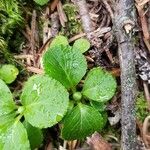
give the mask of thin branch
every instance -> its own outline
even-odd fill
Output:
[[[149,40],[150,36],[149,34],[148,27],[145,15],[145,13],[142,6],[140,6],[140,5],[137,1],[136,5],[136,9],[137,8],[141,23],[143,34],[145,39],[148,40]]]
[[[55,0],[50,4],[50,9],[52,13],[56,8],[59,1],[60,0]]]
[[[114,14],[111,7],[108,3],[107,0],[102,0],[106,8],[110,15],[112,20],[114,19]]]
[[[63,7],[61,1],[59,1],[57,5],[57,9],[60,21],[61,24],[64,28],[65,26],[66,21],[67,23],[67,18],[65,13],[63,9]]]
[[[144,121],[143,126],[142,130],[143,128],[142,132],[143,130],[143,139],[145,144],[147,148],[150,148],[150,146],[148,140],[149,138],[150,140],[150,136],[148,136],[149,131],[148,130],[148,129],[150,125],[149,120],[150,122],[150,116],[147,116]]]
[[[150,95],[148,87],[148,84],[147,83],[143,81],[143,85],[144,89],[145,97],[147,101],[149,107],[148,107],[150,111]]]
[[[94,31],[94,26],[93,28],[92,22],[90,18],[89,12],[86,1],[84,0],[76,0],[76,5],[78,6],[80,15],[81,16],[82,24],[84,31],[87,35],[87,36],[90,40],[91,36],[90,33]]]
[[[118,43],[119,49],[119,55],[121,71],[121,93],[122,91],[121,100],[121,107],[122,111],[121,115],[122,135],[122,143],[121,145],[123,150],[134,150],[139,149],[137,142],[136,131],[136,124],[135,111],[135,107],[136,89],[136,77],[135,64],[134,59],[135,61],[134,46],[132,40],[133,36],[132,31],[134,27],[135,22],[134,21],[135,16],[134,11],[134,0],[119,0],[116,2],[115,15],[114,28]]]
[[[43,70],[38,68],[32,67],[27,67],[26,69],[30,72],[38,74],[43,74],[45,72]]]
[[[36,55],[35,48],[35,41],[36,27],[36,12],[37,11],[33,10],[32,18],[31,27],[31,49],[33,56],[34,67],[36,65],[35,60],[35,53]]]
[[[86,0],[76,0],[75,3],[77,6],[79,10],[80,18],[81,16],[82,25],[83,29],[86,34],[86,35],[90,42],[92,46],[96,47],[98,50],[101,46],[101,39],[98,37],[97,36],[94,32],[95,29],[92,23],[92,21],[90,17],[89,10],[87,5]]]
[[[56,12],[52,14],[51,15],[51,26],[50,33],[50,37],[47,38],[55,37],[58,33],[60,25],[59,24],[59,17],[57,12]]]
[[[111,31],[111,28],[109,27],[102,27],[104,28],[99,28],[93,31],[93,34],[97,36],[95,37],[100,37],[98,38],[105,36],[103,35]],[[86,33],[78,33],[80,34],[76,35],[68,40],[70,41],[68,42],[72,42],[78,39],[87,35]]]
[[[29,55],[23,54],[21,55],[15,55],[14,58],[17,59],[27,59],[28,58],[33,59],[33,55]]]

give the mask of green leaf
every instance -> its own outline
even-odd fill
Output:
[[[76,40],[73,46],[73,48],[79,50],[83,53],[84,53],[90,48],[90,44],[88,40],[86,39],[81,38],[81,39]]]
[[[63,121],[62,136],[65,140],[72,140],[86,138],[84,137],[88,136],[94,132],[97,131],[101,130],[103,125],[103,119],[100,113],[95,109],[94,108],[80,103],[75,107],[73,109],[71,113],[70,113],[66,116],[65,117]]]
[[[43,139],[43,134],[41,129],[34,127],[26,121],[24,121],[23,124],[25,127],[27,131],[28,136],[30,143],[31,149],[34,150],[34,149],[39,147],[42,143]]]
[[[116,82],[112,75],[105,71],[100,68],[95,68],[91,70],[88,74],[86,78],[82,92],[83,95],[92,100],[100,102],[105,102],[111,99],[115,93],[117,84],[116,83]]]
[[[74,107],[74,101],[72,100],[69,101],[69,105],[67,111],[67,112],[61,121],[62,124],[63,122],[64,119],[65,121],[65,117],[68,116],[68,115],[72,110]]]
[[[16,115],[16,113],[15,112],[11,112],[11,113],[0,116],[0,129],[4,126],[6,125],[4,124],[13,123],[14,122]]]
[[[72,87],[76,86],[85,74],[86,73],[87,65],[86,61],[84,57],[81,53],[81,52],[76,49],[73,49],[69,46],[64,46],[60,45],[62,46],[52,47],[54,48],[49,48],[43,57],[43,64],[45,72],[45,73],[54,78],[63,84],[67,89]]]
[[[0,78],[0,116],[8,114],[16,109],[15,103],[13,102],[13,98],[11,93],[9,89],[5,83]]]
[[[56,36],[53,40],[50,45],[50,48],[55,47],[61,45],[65,46],[69,45],[68,39],[66,37],[59,35],[57,36]]]
[[[14,65],[6,64],[7,65],[2,65],[2,67],[0,69],[0,80],[1,78],[4,82],[5,80],[5,83],[9,84],[13,82],[16,78],[19,72],[18,70]]]
[[[12,123],[7,123],[3,126],[0,126],[0,149],[3,150],[30,150],[30,147],[28,139],[26,130],[21,122],[10,122]]]
[[[106,104],[102,102],[92,101],[90,101],[91,106],[98,110],[100,112],[104,112],[106,109]]]
[[[102,128],[104,128],[108,120],[108,116],[106,111],[102,112],[101,111],[101,115],[103,119],[102,123],[103,121]]]
[[[48,0],[34,0],[36,3],[42,6],[48,3],[50,1]]]
[[[25,109],[23,113],[25,117],[26,121],[27,121],[33,126],[41,128],[45,128],[50,127],[59,122],[62,118],[66,112],[69,104],[69,95],[66,89],[57,81],[47,76],[43,75],[36,75],[29,78],[24,87],[23,92],[21,96],[21,102]]]

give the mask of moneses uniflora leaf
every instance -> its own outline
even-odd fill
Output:
[[[14,101],[13,103],[13,98],[11,93],[9,89],[5,83],[0,78],[0,116],[9,114],[10,113],[14,111],[16,107]]]
[[[25,127],[27,131],[29,142],[30,140],[30,146],[32,150],[34,150],[39,147],[42,143],[43,139],[43,134],[41,129],[34,127],[26,121],[24,121],[23,124]]]
[[[73,48],[76,49],[80,50],[83,54],[84,53],[90,48],[90,44],[88,40],[86,39],[81,38],[81,39],[76,40],[74,43]]]
[[[18,121],[16,119],[16,112],[15,114],[16,107],[13,101],[13,98],[11,93],[6,84],[0,78],[0,150],[6,150],[11,149],[20,150],[20,149],[24,150],[28,150],[29,148],[29,142],[28,140],[26,131],[22,124]]]
[[[9,122],[2,126],[0,124],[0,149],[3,150],[30,150],[30,147],[28,139],[26,130],[21,122],[19,120],[18,122],[12,121],[13,122]]]
[[[82,91],[83,95],[92,100],[100,102],[105,102],[111,99],[115,93],[116,89],[116,82],[112,75],[105,71],[104,71],[100,68],[95,68],[91,70],[88,74],[85,80],[84,86]]]
[[[32,77],[26,82],[26,83],[21,96],[21,102],[24,106],[15,106],[11,93],[4,81],[0,80],[0,149],[3,150],[13,149],[16,150],[26,150],[30,149],[30,144],[32,148],[36,147],[42,139],[41,140],[42,137],[40,129],[36,129],[35,127],[32,127],[32,132],[36,131],[36,140],[34,136],[34,143],[31,141],[29,145],[29,143],[28,139],[33,139],[31,132],[27,138],[27,133],[28,129],[30,132],[29,126],[27,127],[27,132],[23,125],[20,121],[20,120],[24,114],[25,118],[26,122],[27,121],[34,126],[42,128],[47,127],[49,127],[55,124],[60,121],[66,112],[68,108],[69,99],[69,95],[65,88],[59,82],[52,78],[45,75],[36,75]]]
[[[87,136],[91,134],[95,131],[99,131],[103,125],[103,119],[101,115],[97,110],[92,107],[79,103],[76,107],[74,107],[72,111],[66,116],[65,117],[63,121],[62,137],[67,140],[81,139],[86,137]]]
[[[45,128],[50,127],[59,122],[62,118],[66,112],[68,107],[69,99],[69,95],[66,89],[57,81],[47,76],[41,75],[36,75],[29,78],[24,87],[23,92],[21,96],[21,102],[24,108],[25,109],[23,114],[24,114],[26,121],[27,121],[33,126],[41,128]]]
[[[4,82],[5,80],[5,83],[9,84],[13,82],[16,78],[19,72],[17,68],[13,65],[9,64],[5,64],[7,65],[2,65],[2,67],[0,69],[0,80],[1,78]]]
[[[66,46],[60,45],[60,46],[49,48],[46,52],[43,57],[43,64],[45,72],[45,73],[62,83],[67,89],[76,86],[85,74],[86,73],[87,65],[86,61],[84,57],[80,51],[76,49],[72,49],[70,46]]]
[[[66,37],[59,35],[55,37],[52,41],[50,45],[51,48],[54,47],[61,45],[65,46],[69,45],[68,39]]]

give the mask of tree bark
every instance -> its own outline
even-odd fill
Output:
[[[119,0],[116,2],[115,15],[114,24],[114,28],[118,43],[119,49],[119,55],[121,71],[121,90],[122,94],[121,103],[122,112],[121,115],[122,135],[122,149],[125,150],[136,150],[138,145],[137,142],[136,133],[136,129],[135,108],[136,88],[136,81],[135,62],[134,45],[132,41],[134,35],[133,34],[133,29],[135,25],[135,19],[134,21],[135,16],[134,9],[134,0]]]

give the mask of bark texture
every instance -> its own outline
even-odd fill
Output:
[[[135,64],[134,60],[135,60],[134,50],[134,46],[132,40],[134,37],[133,33],[133,29],[135,24],[134,17],[135,19],[134,6],[134,0],[118,0],[116,3],[115,13],[114,28],[116,36],[118,41],[119,51],[119,55],[121,71],[121,81],[122,101],[122,111],[121,115],[122,133],[122,149],[125,150],[136,150],[138,146],[137,142],[136,133],[136,127],[135,112],[135,108],[136,88],[136,79]]]

